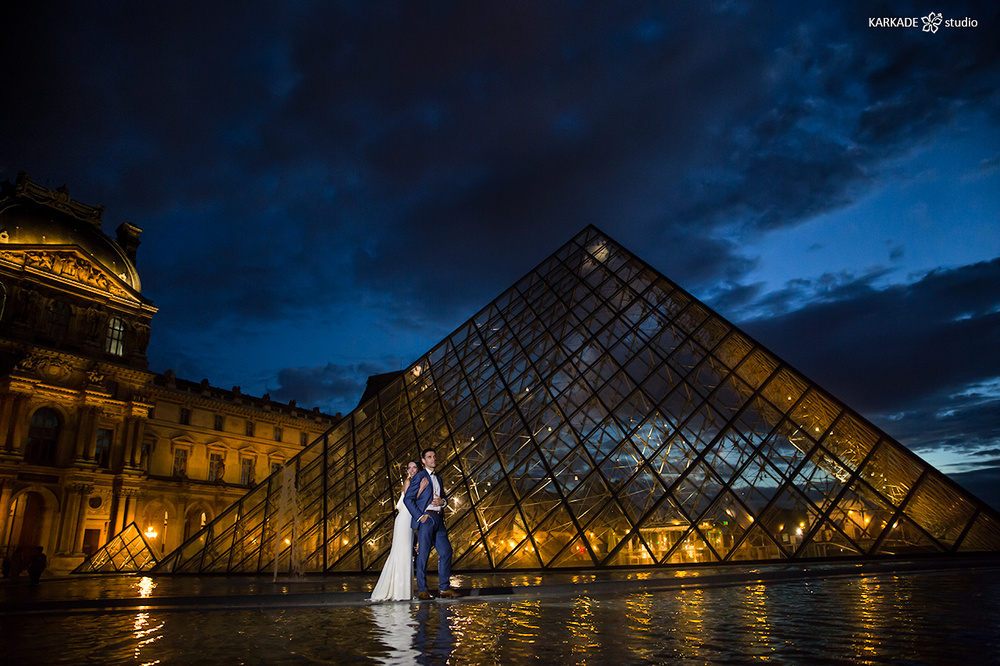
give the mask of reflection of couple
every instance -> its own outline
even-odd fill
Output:
[[[455,598],[460,595],[449,587],[452,550],[444,524],[442,512],[446,504],[447,495],[439,478],[434,472],[436,464],[436,452],[432,449],[426,449],[422,454],[423,470],[417,472],[417,463],[412,461],[407,464],[407,478],[404,482],[402,495],[396,505],[399,512],[395,519],[392,544],[389,555],[372,595],[372,600],[409,600],[412,593],[411,565],[413,530],[417,530],[418,551],[416,565],[416,577],[419,599],[430,599],[431,595],[427,588],[426,567],[431,547],[438,551],[439,595],[444,598]]]

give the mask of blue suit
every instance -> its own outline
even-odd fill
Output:
[[[426,470],[422,470],[413,477],[404,497],[404,504],[412,516],[411,525],[417,532],[418,551],[416,565],[416,577],[418,591],[427,591],[426,568],[431,548],[436,549],[438,554],[439,589],[443,591],[449,588],[452,550],[444,524],[441,512],[425,512],[433,498],[433,485]],[[436,475],[440,488],[440,498],[448,499],[440,476]],[[421,522],[419,519],[426,514],[427,518]],[[425,486],[421,492],[421,485]]]

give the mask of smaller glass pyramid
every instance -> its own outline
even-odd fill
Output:
[[[438,470],[450,494],[448,526],[456,570],[539,569],[905,556],[1000,550],[1000,515],[984,504],[603,233],[591,225],[399,375],[388,382],[339,423],[158,564],[155,572],[232,573],[379,571],[388,553],[403,468],[425,448],[437,448]]]
[[[134,522],[133,522],[80,564],[72,573],[77,574],[100,573],[126,573],[149,572],[158,562],[149,544]]]

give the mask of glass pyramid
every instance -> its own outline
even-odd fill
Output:
[[[379,571],[388,553],[402,470],[425,447],[437,448],[439,470],[451,495],[448,522],[456,570],[532,569],[871,557],[1000,550],[1000,516],[597,229],[588,227],[322,436],[156,566],[155,572],[301,572]]]
[[[136,573],[149,571],[157,564],[157,560],[144,536],[133,521],[104,546],[99,549],[72,571],[73,574],[105,573]]]

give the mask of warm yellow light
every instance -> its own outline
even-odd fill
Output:
[[[285,545],[290,545],[290,539],[288,538],[287,537],[284,541]]]
[[[152,525],[148,525],[146,529],[145,533],[144,533],[147,538],[151,539],[155,539],[158,535],[158,534],[154,529]]]
[[[349,543],[348,539],[344,538],[346,539],[343,539],[343,544],[346,545]]]

